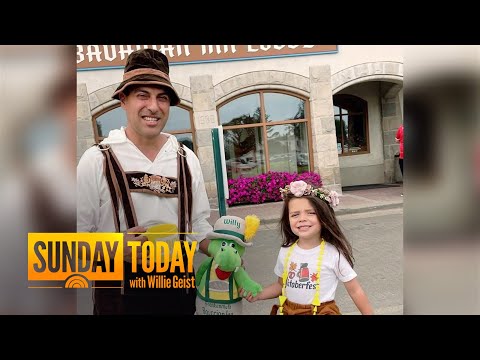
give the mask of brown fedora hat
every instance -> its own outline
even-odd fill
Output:
[[[179,105],[180,101],[179,97],[171,83],[169,77],[169,65],[167,57],[159,51],[152,49],[142,49],[133,52],[128,56],[124,72],[123,80],[112,96],[113,99],[119,100],[119,93],[125,90],[128,86],[135,85],[148,85],[146,86],[157,85],[166,88],[171,99],[170,104],[173,106]]]

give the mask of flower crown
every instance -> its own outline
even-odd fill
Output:
[[[313,188],[312,185],[300,180],[292,182],[284,188],[280,188],[281,195],[283,200],[285,200],[288,194],[292,194],[296,197],[301,197],[305,195],[311,195],[319,198],[325,201],[330,207],[334,208],[339,204],[339,200],[338,193],[335,191],[320,187],[321,188]]]

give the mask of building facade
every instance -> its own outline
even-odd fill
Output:
[[[155,47],[170,58],[170,78],[181,99],[180,105],[171,109],[170,118],[164,131],[171,133],[196,152],[201,164],[209,198],[214,203],[217,196],[211,129],[219,125],[223,127],[226,172],[229,179],[241,176],[254,176],[268,171],[311,172],[320,173],[324,186],[339,191],[346,186],[393,183],[402,179],[396,158],[398,146],[394,139],[397,128],[403,121],[403,46],[338,45],[140,45],[120,46],[78,45],[77,50],[77,159],[89,147],[107,136],[109,130],[125,126],[126,118],[117,101],[110,98],[122,79],[124,64],[129,53],[139,47]]]

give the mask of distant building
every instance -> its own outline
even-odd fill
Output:
[[[325,186],[340,191],[342,186],[391,183],[399,179],[395,156],[399,149],[394,140],[396,130],[403,121],[403,46],[369,45],[119,45],[114,46],[94,45],[77,45],[78,112],[78,158],[90,146],[107,136],[110,130],[126,124],[126,117],[118,102],[110,98],[123,77],[123,66],[129,53],[139,47],[155,47],[166,54],[171,62],[170,77],[181,99],[181,105],[171,108],[170,118],[164,131],[171,133],[195,151],[201,163],[209,197],[213,199],[217,196],[211,136],[211,128],[223,125],[227,177],[252,176],[272,170],[295,172],[314,171],[320,174]]]

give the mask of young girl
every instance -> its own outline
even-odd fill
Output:
[[[284,201],[283,213],[280,224],[283,236],[283,243],[279,253],[274,271],[279,276],[278,281],[265,288],[262,292],[255,297],[242,291],[242,295],[251,302],[279,297],[279,305],[274,305],[271,314],[294,315],[331,315],[340,314],[339,308],[334,301],[338,280],[342,281],[348,293],[361,313],[365,315],[374,313],[367,297],[357,279],[357,275],[353,268],[352,248],[338,225],[333,208],[339,204],[338,193],[322,188],[314,188],[303,181],[295,181],[280,190]]]

